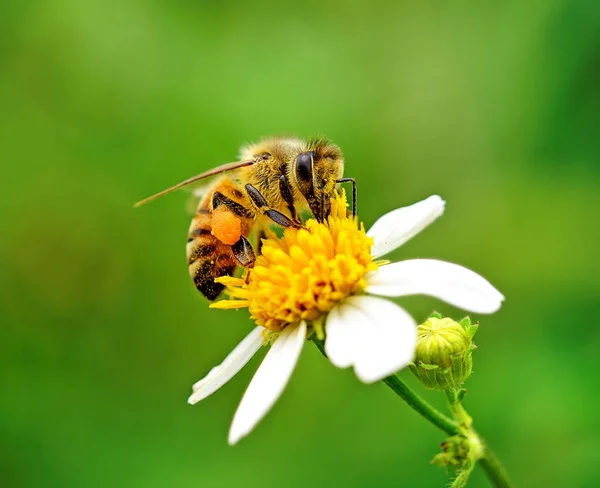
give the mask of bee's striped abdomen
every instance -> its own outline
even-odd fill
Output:
[[[224,285],[214,282],[215,278],[233,273],[236,264],[229,246],[224,244],[211,234],[210,221],[210,213],[197,213],[191,223],[186,251],[190,275],[197,289],[211,301],[216,299],[223,289]]]
[[[236,188],[230,178],[224,177],[211,188],[201,201],[189,228],[186,252],[189,272],[194,284],[199,291],[210,300],[215,300],[224,289],[224,285],[214,282],[215,278],[233,274],[238,263],[232,252],[231,245],[224,243],[212,234],[213,210],[212,206],[213,196],[216,192],[226,196],[240,206],[247,204],[244,194]],[[247,235],[252,224],[252,218],[250,214],[241,218],[241,235]]]

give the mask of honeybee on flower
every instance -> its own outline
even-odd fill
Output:
[[[274,404],[287,384],[306,339],[314,334],[324,341],[325,352],[335,367],[346,368],[352,366],[357,377],[366,384],[379,381],[407,366],[413,360],[417,336],[417,325],[414,319],[397,304],[384,298],[421,294],[431,296],[471,312],[494,313],[505,298],[488,281],[476,273],[459,265],[432,259],[415,259],[391,263],[379,259],[417,234],[443,213],[446,204],[437,194],[410,206],[397,209],[380,217],[368,231],[348,214],[345,194],[336,194],[331,200],[331,213],[325,221],[308,220],[303,228],[286,228],[281,238],[273,234],[263,241],[262,250],[251,272],[242,278],[224,277],[218,279],[226,288],[230,298],[211,304],[214,309],[247,308],[257,325],[223,361],[193,386],[193,392],[188,401],[193,404],[209,396],[233,377],[262,346],[270,344],[270,348],[249,385],[234,416],[229,435],[229,443],[234,444],[250,432]]]

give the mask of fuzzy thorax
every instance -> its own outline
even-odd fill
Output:
[[[357,220],[347,215],[347,204],[345,194],[337,195],[331,199],[331,212],[325,224],[312,219],[308,220],[302,229],[286,228],[282,239],[273,234],[263,241],[261,255],[257,257],[254,268],[249,271],[249,275],[241,278],[223,277],[216,280],[226,286],[230,298],[211,304],[212,308],[230,309],[248,307],[252,318],[257,324],[274,331],[280,331],[288,324],[301,320],[314,321],[322,317],[337,303],[350,295],[362,292],[366,286],[365,274],[377,269],[377,265],[372,259],[370,251],[374,241],[366,235],[363,225],[358,225]]]

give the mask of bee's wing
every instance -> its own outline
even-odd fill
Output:
[[[134,207],[138,207],[168,193],[194,182],[205,178],[236,169],[254,164],[261,159],[253,159],[251,160],[238,161],[219,166],[200,174],[187,179],[171,187],[135,203]]]
[[[214,181],[211,181],[196,187],[190,190],[188,198],[185,209],[187,214],[193,215],[197,210],[200,201],[204,196],[210,192],[214,185]]]

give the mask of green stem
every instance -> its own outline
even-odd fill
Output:
[[[453,389],[447,389],[449,390],[444,390],[448,401],[449,408],[451,412],[453,417],[463,429],[469,429],[472,424],[472,419],[464,408],[461,402],[458,400],[457,391]]]
[[[402,380],[396,374],[383,379],[384,383],[388,386],[412,408],[434,425],[450,435],[457,435],[460,431],[457,423],[434,408],[416,393]]]
[[[462,488],[466,486],[470,475],[476,463],[469,459],[453,481],[449,488]]]
[[[456,422],[440,412],[428,403],[416,393],[402,380],[396,375],[392,375],[383,380],[386,384],[412,408],[434,425],[450,435],[455,435],[461,432]],[[314,336],[312,340],[326,358],[327,357],[324,348],[324,342]]]
[[[512,488],[506,472],[499,460],[482,439],[472,428],[472,420],[458,399],[455,390],[446,390],[449,406],[455,420],[448,417],[440,412],[428,403],[408,386],[405,382],[395,374],[384,379],[384,383],[388,386],[412,408],[431,423],[451,436],[456,435],[466,436],[472,445],[479,446],[474,457],[468,460],[451,485],[452,488],[461,488],[465,486],[472,471],[477,461],[480,462],[488,477],[496,488]],[[313,335],[312,340],[324,356],[327,357],[324,348],[324,342]]]
[[[457,390],[453,389],[445,390],[450,409],[461,430],[461,434],[467,438],[471,447],[470,459],[467,461],[468,473],[466,467],[460,472],[451,487],[455,487],[455,484],[460,478],[465,484],[476,462],[479,461],[486,474],[493,485],[497,488],[512,488],[507,472],[491,449],[486,445],[484,440],[472,427],[472,419],[458,399]],[[457,484],[456,487],[466,486],[464,484]]]
[[[491,449],[486,445],[484,443],[484,449],[483,456],[479,461],[482,467],[490,480],[496,488],[511,488],[512,486],[507,473],[505,469]]]

